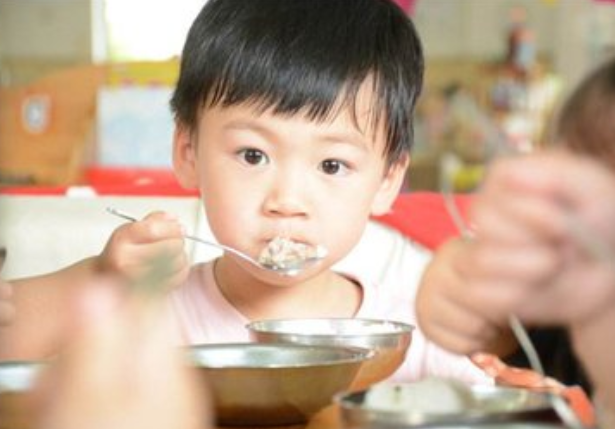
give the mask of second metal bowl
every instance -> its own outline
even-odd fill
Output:
[[[364,363],[350,389],[355,390],[360,390],[385,379],[394,373],[404,361],[411,342],[414,326],[394,321],[374,319],[348,318],[312,318],[310,319],[281,319],[256,321],[247,325],[252,339],[261,343],[292,343],[310,345],[323,345],[367,348],[375,352],[375,357]]]

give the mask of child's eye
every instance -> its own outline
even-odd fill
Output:
[[[341,161],[333,159],[328,159],[321,162],[320,168],[325,174],[330,175],[338,175],[348,173],[349,169],[347,165]]]
[[[261,150],[255,149],[247,148],[249,149],[242,149],[239,153],[240,157],[248,164],[253,165],[262,165],[268,162],[268,158]]]

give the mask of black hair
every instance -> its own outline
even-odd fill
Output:
[[[558,116],[555,133],[557,141],[561,144],[575,152],[595,157],[615,169],[615,57],[603,63],[586,76],[566,100]]]
[[[290,115],[302,113],[315,120],[324,120],[334,113],[334,108],[354,106],[359,88],[366,82],[373,82],[372,126],[383,124],[387,139],[385,153],[388,162],[392,163],[412,147],[414,109],[423,84],[424,59],[420,39],[410,18],[391,0],[209,0],[196,18],[189,31],[182,55],[179,80],[171,101],[171,106],[178,124],[196,129],[201,108],[219,105],[226,107],[245,103],[252,104],[263,111],[272,108],[275,114]]]

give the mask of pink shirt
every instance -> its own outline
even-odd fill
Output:
[[[249,334],[245,326],[250,321],[234,308],[221,293],[214,279],[211,262],[194,265],[187,283],[172,293],[171,298],[172,309],[179,323],[184,340],[187,344],[211,343],[250,342]],[[415,329],[409,352],[404,363],[392,378],[397,381],[408,381],[417,380],[429,375],[435,376],[452,377],[470,383],[485,383],[492,384],[492,380],[466,357],[452,354],[427,341],[419,329]],[[356,315],[359,318],[374,318],[394,320],[417,325],[414,308],[415,287],[379,287],[371,282],[362,280],[356,276],[349,276],[357,279],[359,284],[363,287],[363,301]]]

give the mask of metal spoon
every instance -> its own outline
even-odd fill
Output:
[[[220,249],[226,252],[231,253],[252,264],[262,269],[273,271],[284,276],[295,276],[305,269],[321,261],[326,256],[326,252],[317,252],[317,254],[301,259],[295,258],[268,263],[263,263],[240,251],[231,247],[212,241],[207,240],[191,235],[185,234],[184,238],[190,240],[206,245]],[[132,222],[138,221],[136,217],[111,207],[107,207],[107,212],[114,215]]]

